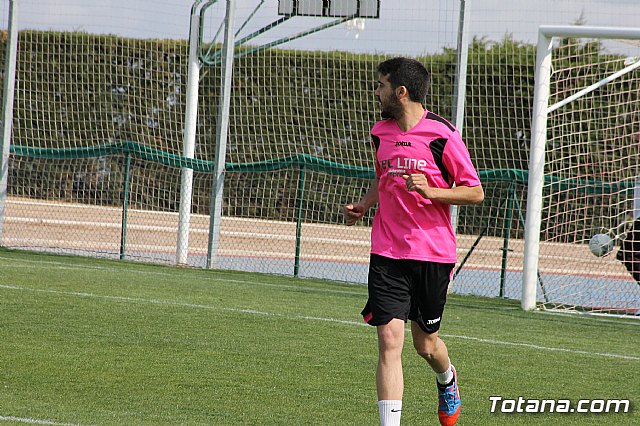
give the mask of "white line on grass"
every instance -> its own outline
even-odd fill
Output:
[[[121,296],[100,295],[91,293],[69,292],[53,290],[38,289],[6,285],[0,285],[0,288],[11,290],[23,291],[93,298],[159,305],[203,309],[241,313],[297,320],[322,321],[349,325],[362,326],[367,326],[365,323],[353,321],[322,317],[315,317],[299,315],[288,315],[247,309],[223,307],[208,305],[187,303],[154,299],[136,298]],[[640,361],[640,357],[610,353],[584,351],[572,349],[542,346],[528,343],[523,343],[504,341],[461,335],[451,335],[442,333],[441,336],[449,338],[468,340],[489,344],[513,346],[533,349],[537,350],[561,352],[593,356],[598,356],[636,361]]]
[[[82,426],[78,424],[66,423],[60,423],[48,420],[40,419],[28,418],[24,418],[12,416],[0,416],[0,421],[9,421],[21,423],[34,424],[42,425],[65,426]]]

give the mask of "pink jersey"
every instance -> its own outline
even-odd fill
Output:
[[[379,204],[373,221],[371,253],[398,259],[410,259],[446,263],[456,263],[456,239],[450,221],[450,205],[426,199],[414,191],[408,192],[403,174],[424,173],[431,187],[451,188],[454,183],[458,186],[479,186],[480,181],[460,134],[448,121],[426,110],[423,119],[409,131],[402,132],[394,119],[383,120],[373,126],[371,134],[376,150],[376,175],[379,180]]]

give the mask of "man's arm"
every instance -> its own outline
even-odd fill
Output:
[[[359,202],[347,204],[343,207],[343,213],[345,217],[346,224],[350,226],[354,224],[363,217],[365,213],[379,201],[378,188],[378,178],[376,177],[371,182],[369,189]]]
[[[413,174],[409,175],[403,175],[408,190],[418,192],[422,197],[447,204],[461,205],[480,204],[484,199],[484,192],[481,185],[471,187],[469,186],[458,186],[451,188],[443,188],[429,187],[425,174]]]

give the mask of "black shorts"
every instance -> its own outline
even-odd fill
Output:
[[[414,321],[427,333],[432,333],[439,330],[452,270],[455,264],[449,263],[440,263],[407,259],[394,259],[372,254],[370,260],[368,282],[368,290],[369,298],[365,307],[361,312],[364,319],[368,324],[375,326],[387,324],[394,318]]]

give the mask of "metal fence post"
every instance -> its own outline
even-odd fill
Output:
[[[2,139],[0,143],[0,246],[3,240],[4,234],[5,208],[7,199],[9,158],[13,120],[13,110],[17,61],[18,27],[17,23],[18,19],[18,0],[10,0],[9,9],[7,51],[5,60],[4,99],[2,110]]]

